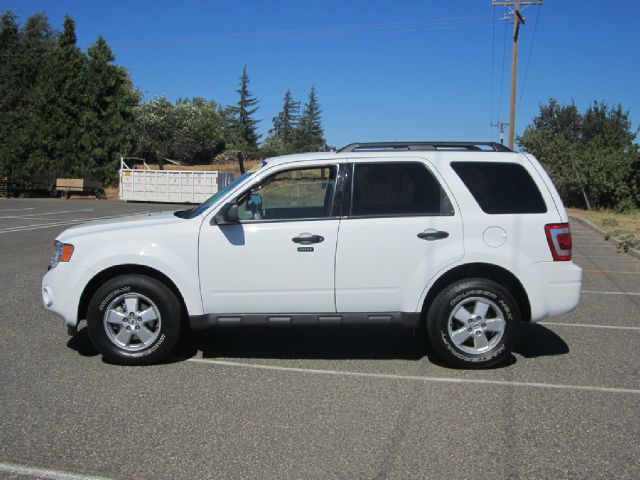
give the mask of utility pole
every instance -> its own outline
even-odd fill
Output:
[[[497,127],[500,129],[500,143],[504,145],[504,130],[505,126],[509,125],[509,122],[499,121],[495,123],[490,124],[492,125],[490,126]]]
[[[515,131],[516,96],[517,90],[517,76],[518,58],[519,36],[520,25],[525,23],[525,19],[520,10],[520,6],[537,5],[542,5],[544,1],[521,1],[517,0],[511,1],[502,1],[492,0],[492,6],[503,6],[514,7],[513,14],[514,25],[513,42],[512,67],[511,90],[510,108],[509,129],[509,139],[508,148],[514,149]]]

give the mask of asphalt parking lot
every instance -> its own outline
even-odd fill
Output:
[[[2,252],[0,283],[0,478],[112,478],[116,479],[213,478],[339,478],[343,479],[504,478],[540,479],[559,478],[640,479],[640,262],[625,255],[580,224],[573,224],[574,260],[585,270],[581,304],[573,313],[525,328],[514,356],[502,367],[483,371],[454,370],[438,365],[422,338],[401,330],[279,330],[217,330],[184,340],[170,363],[147,367],[122,367],[104,363],[91,346],[84,328],[70,339],[61,320],[42,309],[39,288],[55,236],[70,225],[89,219],[179,208],[174,206],[87,200],[0,199],[0,245]]]

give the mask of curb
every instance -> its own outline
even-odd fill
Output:
[[[617,237],[614,237],[594,224],[590,221],[581,217],[570,215],[569,214],[569,218],[576,221],[602,235],[605,240],[619,247],[622,243]],[[626,253],[636,258],[640,258],[640,250],[633,248],[629,248]]]

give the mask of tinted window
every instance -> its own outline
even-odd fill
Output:
[[[452,167],[470,191],[484,212],[491,214],[545,213],[547,211],[545,203],[535,183],[525,168],[521,165],[513,163],[473,162],[451,162]]]
[[[330,217],[335,187],[336,175],[336,167],[318,167],[283,171],[269,177],[240,197],[238,213],[242,220],[268,220]]]
[[[437,180],[423,164],[413,162],[409,163],[396,162],[388,163],[355,164],[352,205],[352,216],[373,215],[453,215],[453,209],[446,195]]]

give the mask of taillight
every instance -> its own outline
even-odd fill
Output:
[[[567,223],[561,223],[559,224],[549,224],[545,225],[545,231],[551,253],[554,261],[570,261],[572,257],[572,239],[569,224]]]

